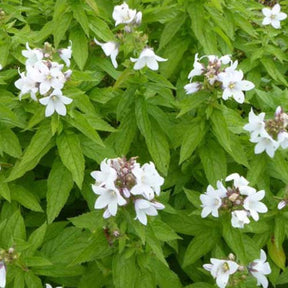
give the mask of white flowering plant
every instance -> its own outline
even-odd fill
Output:
[[[288,158],[288,107],[287,24],[288,2],[284,0],[212,0],[125,0],[6,0],[0,2],[0,288],[125,288],[129,287],[190,288],[241,288],[268,287],[283,288],[288,285],[287,250]]]

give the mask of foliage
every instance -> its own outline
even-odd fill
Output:
[[[215,0],[127,0],[127,5],[143,13],[142,24],[130,33],[125,31],[123,23],[115,27],[112,15],[114,6],[123,3],[117,0],[8,0],[1,3],[0,22],[0,90],[0,247],[10,258],[5,260],[7,271],[7,288],[44,287],[45,282],[55,286],[84,288],[111,287],[122,288],[133,287],[188,288],[215,287],[215,281],[203,267],[212,258],[226,259],[231,252],[244,267],[260,256],[260,249],[266,250],[272,271],[268,278],[273,287],[286,287],[288,280],[286,254],[288,242],[287,209],[276,209],[279,202],[288,198],[288,151],[282,148],[278,149],[272,159],[266,153],[254,154],[255,143],[249,141],[250,134],[243,129],[252,106],[256,115],[265,112],[271,119],[278,105],[288,112],[287,20],[281,21],[281,29],[275,29],[271,25],[263,26],[261,9],[267,5],[273,6],[275,1]],[[96,182],[90,175],[105,158],[124,157],[137,157],[141,164],[152,161],[165,181],[158,199],[166,206],[157,217],[149,217],[147,227],[135,220],[135,211],[122,206],[117,216],[103,219],[103,211],[93,209],[97,197],[90,186]],[[66,117],[55,113],[50,117],[45,117],[45,107],[25,94],[19,99],[20,91],[14,85],[20,76],[16,70],[25,71],[25,58],[22,54],[27,41],[31,48],[42,48],[47,41],[56,52],[69,46],[72,41],[71,76],[63,88],[63,94],[73,100],[67,107]],[[231,173],[243,175],[256,190],[265,190],[264,202],[269,210],[257,222],[253,220],[242,229],[233,228],[225,212],[217,219],[212,217],[202,218],[200,195],[206,191],[209,184],[215,187],[218,180],[223,181]],[[233,61],[237,60],[246,80],[253,82],[256,88],[245,92],[245,101],[242,105],[231,99],[223,100],[218,89],[203,89],[191,95],[185,93],[184,86],[189,82],[187,77],[193,66],[196,52],[200,55],[230,55]],[[137,58],[145,46],[153,47],[155,54],[169,60],[159,63],[159,71],[153,71],[146,67],[137,71],[129,57]],[[119,66],[116,70],[94,38],[101,42],[117,41],[121,44],[117,60]],[[230,281],[231,287],[256,288],[256,281],[250,274]],[[288,1],[284,0],[280,3],[283,12],[288,11]],[[13,247],[13,258],[8,250]]]

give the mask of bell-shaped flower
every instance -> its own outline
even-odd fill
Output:
[[[134,69],[137,70],[139,70],[145,67],[146,66],[152,70],[156,71],[157,69],[158,71],[159,66],[158,62],[168,61],[167,60],[169,59],[165,59],[156,55],[153,50],[154,49],[149,48],[145,48],[140,54],[139,58],[130,58],[131,61],[135,63],[134,65]]]
[[[256,86],[251,82],[246,80],[242,80],[243,78],[243,73],[240,69],[239,71],[235,70],[235,71],[225,72],[221,72],[218,76],[218,80],[222,82],[222,89],[224,90],[222,96],[223,99],[226,100],[231,97],[233,97],[235,101],[236,101],[241,104],[243,103],[245,99],[243,91],[247,91],[252,89]]]
[[[242,186],[247,186],[249,183],[249,181],[242,176],[241,176],[237,173],[233,173],[229,175],[225,178],[226,183],[227,182],[232,181],[233,179],[233,183],[234,187],[240,188]]]
[[[115,6],[113,11],[112,16],[115,21],[115,26],[119,25],[120,24],[128,24],[132,22],[135,18],[137,12],[134,10],[130,9],[128,5],[127,5],[125,1],[123,4]]]
[[[238,269],[239,265],[236,262],[228,260],[224,260],[213,258],[210,259],[210,260],[212,264],[205,264],[203,265],[204,269],[210,272],[213,278],[216,278],[216,283],[219,288],[224,288],[228,285],[230,275],[235,273]]]
[[[258,115],[255,115],[253,110],[251,107],[251,111],[249,113],[249,123],[244,126],[243,128],[251,133],[251,138],[254,138],[258,136],[263,134],[265,130],[265,124],[264,120],[265,116],[265,113],[263,112]]]
[[[160,210],[165,208],[163,204],[156,202],[154,203],[144,199],[136,199],[138,200],[135,200],[134,208],[135,206],[136,215],[135,219],[138,219],[142,224],[147,225],[147,215],[151,216],[155,216],[158,215],[157,209],[158,210]]]
[[[45,284],[45,288],[54,288],[49,284]],[[62,286],[56,286],[58,287],[54,287],[57,288],[62,288]]]
[[[259,217],[258,213],[266,213],[268,210],[266,206],[266,205],[259,201],[262,200],[265,196],[265,191],[263,190],[260,191],[256,192],[248,195],[245,199],[244,202],[243,207],[250,212],[251,217],[256,221],[260,220],[259,219]]]
[[[118,43],[114,42],[110,41],[112,42],[102,43],[98,41],[98,40],[94,38],[95,43],[101,47],[106,56],[110,56],[110,58],[115,69],[118,67],[118,62],[117,64],[116,58],[119,52],[118,45]]]
[[[135,166],[132,171],[133,174],[136,178],[136,185],[133,186],[130,192],[134,195],[143,195],[146,199],[151,200],[154,198],[154,193],[159,196],[160,192],[160,188],[163,184],[164,182],[164,178],[160,176],[155,167],[154,163],[150,162],[148,165],[148,163],[144,164],[141,168],[139,166]]]
[[[31,98],[35,101],[37,101],[36,93],[38,92],[37,82],[34,81],[29,75],[29,73],[28,72],[26,76],[24,72],[20,73],[19,71],[19,74],[21,78],[15,81],[15,86],[21,91],[19,95],[19,99],[21,100],[22,95],[29,93],[30,93]]]
[[[199,61],[203,58],[199,58],[198,55],[198,53],[196,53],[194,59],[193,69],[190,72],[188,76],[188,78],[191,82],[194,76],[198,76],[203,74],[205,70],[205,66],[201,63]]]
[[[64,61],[67,67],[70,67],[70,61],[72,54],[72,41],[70,41],[70,46],[69,46],[66,48],[61,49],[59,50],[59,54],[60,58]]]
[[[35,65],[34,74],[34,80],[40,83],[39,86],[39,94],[44,95],[51,89],[61,90],[64,86],[65,81],[66,83],[66,78],[62,71],[63,65],[56,62],[45,62],[41,61],[43,62],[39,62]]]
[[[263,285],[261,286],[264,288],[268,288],[269,283],[265,275],[267,275],[271,273],[271,269],[269,263],[265,261],[267,260],[267,259],[265,251],[261,249],[260,255],[260,259],[257,259],[253,261],[253,262],[249,264],[248,269],[249,271],[252,275],[254,277],[257,279],[257,286]]]
[[[6,284],[6,269],[5,265],[3,261],[0,261],[0,288],[5,288]]]
[[[280,146],[284,149],[288,148],[288,133],[284,131],[282,131],[278,134],[277,139],[277,141],[279,145]]]
[[[254,150],[255,154],[259,154],[263,152],[264,150],[272,159],[274,156],[275,152],[278,148],[279,147],[279,143],[272,138],[266,131],[263,132],[261,136],[253,138],[250,139],[251,142],[256,143]]]
[[[200,195],[200,199],[202,203],[201,207],[203,208],[202,212],[201,213],[201,217],[204,218],[208,216],[210,214],[215,217],[219,217],[219,213],[218,211],[222,204],[222,202],[221,198],[225,197],[226,195],[226,190],[221,181],[217,182],[218,189],[216,191],[210,184],[207,188],[207,190],[205,194]]]
[[[103,217],[106,218],[117,215],[116,214],[118,209],[118,205],[121,206],[125,205],[127,202],[121,195],[119,191],[115,186],[108,189],[96,185],[92,185],[92,188],[95,194],[100,195],[97,199],[94,206],[95,209],[101,209],[107,207],[107,208],[104,212]]]
[[[193,82],[195,83],[190,83],[185,85],[184,87],[186,94],[191,94],[195,93],[201,89],[201,84],[198,82]]]
[[[248,217],[248,212],[244,210],[234,210],[236,211],[232,211],[232,214],[231,223],[234,228],[244,228],[244,225],[250,223],[250,221]]]
[[[44,56],[42,51],[40,50],[42,49],[31,49],[29,46],[28,42],[26,42],[26,49],[28,50],[22,50],[22,55],[27,58],[26,63],[25,61],[26,66],[33,66],[38,62],[42,60]]]
[[[55,111],[60,115],[65,116],[67,112],[66,109],[65,105],[71,104],[73,100],[63,95],[61,90],[55,90],[47,97],[46,97],[39,99],[39,101],[42,105],[46,106],[45,112],[45,116],[48,117],[52,115]]]
[[[91,172],[91,176],[96,180],[96,186],[99,186],[108,188],[112,188],[114,187],[114,183],[117,178],[117,174],[116,170],[112,167],[111,166],[111,160],[109,159],[105,159],[101,162],[100,166],[100,170],[102,171],[95,171]]]
[[[263,8],[262,11],[263,15],[265,16],[262,22],[262,25],[267,25],[271,24],[275,29],[279,29],[281,28],[280,21],[281,21],[287,18],[287,14],[283,12],[279,11],[281,10],[281,6],[279,4],[275,4],[272,8],[272,9],[267,7]]]

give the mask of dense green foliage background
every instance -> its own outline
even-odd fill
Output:
[[[116,34],[122,33],[120,27],[114,27],[112,16],[113,7],[122,1],[92,0],[2,0],[0,6],[0,59],[3,69],[0,73],[0,233],[0,248],[6,250],[14,246],[18,258],[7,264],[7,288],[43,287],[45,282],[57,286],[86,288],[111,287],[216,288],[214,279],[201,266],[212,258],[225,258],[231,251],[244,266],[258,257],[262,246],[268,253],[268,260],[272,269],[269,281],[273,287],[286,287],[288,280],[286,258],[288,229],[287,210],[277,210],[278,198],[284,197],[287,192],[288,176],[287,150],[279,150],[273,159],[265,154],[254,155],[254,144],[249,142],[249,134],[242,128],[248,121],[249,109],[272,116],[279,105],[288,112],[287,71],[288,21],[281,22],[281,29],[261,25],[263,4],[252,0],[127,0],[130,7],[143,12],[143,21],[137,32],[139,37],[153,47],[157,55],[168,59],[156,73],[148,69],[135,71],[129,57],[135,57],[133,39],[127,34],[118,58],[119,68],[115,70],[110,60],[94,42],[94,37],[103,42],[115,40]],[[123,209],[119,215],[104,221],[102,211],[94,210],[95,196],[91,188],[93,181],[90,172],[99,169],[99,163],[105,158],[121,157],[139,156],[138,161],[142,163],[153,161],[165,181],[159,200],[167,207],[156,217],[150,218],[146,227],[134,220],[134,212]],[[13,84],[19,77],[17,69],[23,71],[25,60],[21,53],[27,41],[32,48],[43,47],[44,42],[48,42],[57,49],[68,46],[72,40],[72,79],[65,84],[64,94],[73,99],[65,118],[56,114],[45,119],[45,107],[25,96],[19,101],[19,91]],[[200,193],[205,192],[208,184],[213,185],[235,171],[246,177],[255,188],[265,190],[266,194],[264,201],[270,210],[259,221],[251,223],[240,230],[231,227],[229,218],[201,218]],[[233,59],[238,61],[246,79],[252,81],[256,88],[246,93],[245,104],[239,104],[232,100],[225,101],[216,97],[214,92],[203,91],[187,96],[183,87],[188,81],[187,76],[193,65],[195,53],[220,55],[231,54]],[[250,276],[233,287],[256,287],[256,280]],[[280,1],[283,12],[288,10],[288,1]],[[120,232],[120,236],[113,236],[116,230]]]

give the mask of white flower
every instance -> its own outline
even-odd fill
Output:
[[[288,133],[284,131],[283,131],[279,133],[277,139],[279,146],[280,146],[284,149],[288,148]]]
[[[116,187],[107,189],[96,185],[92,185],[92,188],[95,194],[100,195],[97,199],[94,206],[95,209],[101,209],[106,207],[107,205],[107,209],[104,212],[103,217],[106,218],[110,217],[111,215],[114,216],[116,215],[118,207],[118,205],[121,206],[125,205],[127,203],[126,201],[121,195],[119,191]]]
[[[210,213],[215,217],[219,217],[219,215],[218,211],[222,204],[222,202],[221,198],[225,197],[226,195],[226,190],[223,185],[219,180],[217,183],[218,188],[216,191],[210,184],[207,188],[207,190],[205,194],[200,195],[200,199],[202,203],[201,207],[203,208],[202,212],[201,213],[201,217],[203,218],[207,217]]]
[[[190,72],[188,76],[188,78],[191,82],[194,76],[197,76],[202,75],[205,69],[204,65],[198,61],[202,60],[200,59],[202,58],[198,58],[198,53],[196,53],[194,59],[193,69]]]
[[[277,208],[280,210],[287,206],[287,200],[282,200],[278,203]]]
[[[45,284],[45,288],[54,288],[49,284]],[[57,288],[62,288],[62,286],[56,286],[58,287],[54,287]]]
[[[0,261],[0,288],[5,288],[6,284],[6,269],[5,265],[3,261]]]
[[[158,210],[163,209],[166,207],[164,205],[158,202],[156,202],[154,203],[144,199],[138,199],[136,200],[135,201],[135,207],[136,215],[135,219],[138,219],[142,224],[147,225],[147,215],[151,216],[155,216],[158,215],[157,209]]]
[[[232,211],[232,215],[231,222],[232,226],[236,228],[244,228],[244,225],[250,223],[250,220],[248,218],[248,212],[244,210],[234,210],[236,211]]]
[[[274,156],[275,152],[279,146],[279,143],[276,141],[265,131],[260,137],[251,138],[250,141],[254,143],[257,143],[254,150],[255,154],[259,154],[263,152],[264,150],[272,159]]]
[[[3,68],[3,67],[0,63],[0,70],[4,69]]]
[[[96,180],[96,185],[99,186],[103,187],[104,186],[107,188],[113,188],[114,186],[114,182],[117,178],[117,173],[115,169],[111,167],[111,160],[109,159],[105,159],[101,162],[100,166],[100,170],[102,171],[95,171],[91,172],[91,176]]]
[[[27,58],[26,63],[25,61],[26,66],[33,66],[38,62],[42,60],[44,55],[43,56],[43,51],[42,53],[41,49],[31,49],[29,46],[28,42],[26,42],[26,49],[28,50],[23,50],[22,53],[23,56]]]
[[[19,99],[21,100],[22,95],[29,93],[30,93],[31,98],[36,101],[37,101],[36,93],[38,92],[38,89],[36,85],[37,83],[30,77],[29,73],[27,73],[27,77],[24,72],[20,73],[19,71],[19,75],[22,77],[16,81],[15,82],[15,86],[21,91],[19,95]]]
[[[265,113],[263,112],[258,115],[255,115],[253,110],[251,107],[251,111],[249,113],[249,123],[244,126],[243,128],[251,133],[251,138],[254,138],[258,136],[263,134],[265,129],[265,124],[264,120],[265,116]]]
[[[106,56],[110,56],[112,63],[115,69],[116,67],[117,69],[118,65],[116,59],[117,56],[119,52],[118,45],[116,42],[112,42],[102,43],[98,41],[94,38],[95,43],[101,47],[104,52]]]
[[[34,76],[34,81],[39,82],[39,92],[41,95],[45,95],[51,88],[54,89],[61,90],[64,86],[65,81],[66,83],[66,78],[64,74],[62,72],[63,65],[56,62],[43,62],[43,61],[36,64],[35,63]]]
[[[251,217],[256,221],[260,220],[259,219],[258,211],[260,213],[266,213],[268,210],[266,206],[266,205],[259,201],[263,199],[265,195],[265,191],[263,190],[261,190],[261,191],[250,194],[244,199],[244,203],[243,207],[250,212]]]
[[[252,89],[256,86],[251,82],[246,80],[242,80],[243,78],[243,73],[240,69],[239,71],[234,70],[236,71],[223,72],[219,73],[218,78],[218,80],[222,82],[223,93],[222,97],[225,101],[226,100],[231,97],[233,97],[238,103],[242,104],[244,101],[244,93],[241,91],[247,91]]]
[[[228,182],[233,180],[233,183],[234,187],[240,188],[242,186],[247,186],[249,183],[249,181],[242,176],[241,176],[237,173],[234,173],[230,174],[230,175],[226,177],[225,181]]]
[[[59,50],[59,54],[60,58],[64,61],[67,67],[70,67],[70,61],[72,54],[72,41],[70,41],[70,46],[69,46],[66,48],[61,49]]]
[[[253,262],[249,264],[248,269],[249,271],[252,275],[254,277],[257,279],[257,286],[263,285],[261,286],[264,288],[268,288],[268,283],[269,285],[267,278],[263,275],[267,275],[271,273],[271,269],[269,263],[265,261],[267,260],[267,259],[265,251],[261,249],[260,255],[260,259],[257,259],[253,261]]]
[[[274,28],[279,29],[281,28],[280,21],[281,21],[287,18],[287,14],[282,12],[280,12],[281,8],[282,7],[278,4],[275,4],[272,9],[266,7],[262,9],[262,12],[265,17],[264,18],[262,22],[262,25],[267,25],[271,24]]]
[[[136,17],[135,15],[134,21],[136,25],[140,26],[142,21],[142,13],[140,10],[138,13],[137,11]]]
[[[118,5],[114,7],[113,13],[112,16],[115,21],[115,26],[119,25],[120,24],[127,24],[131,23],[134,19],[136,15],[136,10],[129,9],[129,6],[128,6],[125,1],[122,5]],[[138,17],[139,19],[139,14]]]
[[[228,283],[230,275],[235,273],[237,270],[239,266],[236,262],[228,260],[224,260],[212,258],[210,260],[212,264],[205,264],[203,265],[204,269],[205,269],[210,272],[214,279],[215,277],[216,279],[216,283],[219,288],[225,288]]]
[[[154,191],[159,197],[160,192],[160,188],[163,184],[164,182],[164,178],[160,176],[155,167],[154,163],[150,162],[148,165],[148,163],[144,164],[141,168],[139,166],[135,166],[132,171],[133,174],[136,178],[136,185],[132,187],[131,191],[131,194],[136,195],[143,195],[146,199],[151,200],[154,198]]]
[[[139,70],[146,66],[152,70],[158,70],[159,66],[157,61],[161,62],[169,60],[158,56],[154,53],[153,49],[149,48],[145,48],[140,54],[139,58],[131,58],[129,59],[133,62],[136,62],[134,66],[135,71],[136,70]]]
[[[190,83],[185,85],[184,88],[186,92],[186,94],[192,94],[197,92],[201,88],[201,84],[198,82],[193,82],[195,83]]]
[[[47,117],[51,116],[55,111],[60,115],[65,116],[67,112],[66,109],[65,105],[66,105],[70,104],[73,100],[65,96],[63,96],[61,90],[55,90],[47,97],[46,97],[39,99],[39,101],[41,104],[46,106],[45,115]]]

